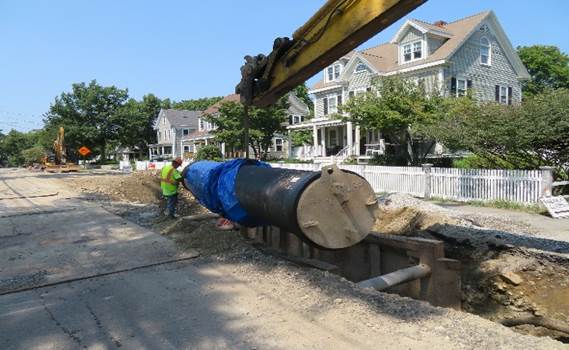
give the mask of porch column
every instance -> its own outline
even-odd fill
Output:
[[[356,150],[355,151],[355,155],[358,156],[360,155],[360,127],[361,126],[357,125],[355,131],[355,137],[356,139],[354,143],[355,145]]]
[[[205,145],[208,145],[208,140],[209,139],[205,138]]]
[[[288,155],[287,153],[287,158],[290,159],[292,158],[292,145],[291,134],[291,130],[288,130],[288,134],[287,149]]]
[[[313,125],[313,157],[316,156],[317,156],[316,151],[318,147],[318,130],[316,126],[317,125]]]
[[[165,150],[163,145],[161,148],[161,155],[163,156],[165,154]]]
[[[347,122],[346,128],[347,138],[347,145],[349,146],[348,155],[353,155],[354,152],[353,147],[353,136],[352,132],[353,128],[352,122]]]
[[[223,141],[221,144],[221,148],[222,158],[225,159],[225,144]]]
[[[149,160],[152,160],[152,148],[150,147],[148,148],[149,156]]]
[[[326,151],[326,129],[327,128],[323,127],[320,129],[321,133],[321,147],[322,151],[321,152],[321,156],[327,156]]]

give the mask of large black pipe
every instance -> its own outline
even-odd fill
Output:
[[[279,168],[262,168],[254,166],[242,166],[237,176],[235,190],[240,203],[249,214],[294,233],[302,235],[302,231],[299,225],[297,217],[297,207],[300,197],[309,184],[320,177],[320,172],[313,172]]]

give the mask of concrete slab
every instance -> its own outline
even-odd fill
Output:
[[[95,205],[81,201],[76,198],[57,195],[37,198],[25,197],[29,194],[35,195],[41,191],[53,191],[52,185],[48,182],[35,181],[30,187],[31,176],[15,176],[2,179],[3,193],[8,196],[10,191],[24,198],[0,201],[5,210],[0,213],[0,294],[71,280],[115,272],[197,256],[197,252],[188,252],[180,254],[172,241],[110,213]]]

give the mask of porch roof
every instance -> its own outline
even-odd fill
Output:
[[[304,129],[311,128],[315,126],[318,128],[321,127],[327,127],[344,125],[347,123],[346,122],[339,119],[312,119],[310,121],[298,124],[295,124],[287,126],[287,129],[290,130]]]

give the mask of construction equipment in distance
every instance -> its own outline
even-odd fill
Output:
[[[75,172],[79,171],[78,165],[74,163],[68,163],[66,155],[66,149],[64,141],[64,128],[60,127],[56,138],[53,145],[54,154],[50,156],[46,156],[44,162],[44,170],[51,173],[62,172]]]

